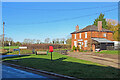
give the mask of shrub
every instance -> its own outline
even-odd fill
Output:
[[[81,50],[80,48],[80,52],[83,52],[82,48]]]
[[[79,45],[78,47],[77,45],[77,50],[81,51],[80,50]]]
[[[73,50],[76,50],[77,49],[74,45],[73,48]]]

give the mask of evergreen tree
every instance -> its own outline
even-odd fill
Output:
[[[104,19],[104,14],[101,13],[97,19],[96,18],[93,25],[99,26],[98,25],[98,21],[102,21],[102,28],[108,29],[107,28],[107,23],[105,17]]]

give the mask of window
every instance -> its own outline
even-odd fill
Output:
[[[80,36],[81,39],[81,33],[79,34]]]
[[[106,37],[106,33],[104,33],[104,37]]]
[[[76,33],[75,35],[75,40],[76,38]]]
[[[83,41],[82,44],[83,46]]]
[[[77,47],[77,41],[74,41],[74,46]]]
[[[85,32],[85,38],[87,38],[87,32]]]
[[[84,41],[85,43],[84,47],[87,47],[87,40]]]

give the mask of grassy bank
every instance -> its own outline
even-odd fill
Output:
[[[110,54],[119,54],[119,51],[117,50],[103,50],[99,52],[97,52],[97,53]]]
[[[19,48],[19,46],[12,46],[8,47],[10,46],[5,46],[4,49],[10,49],[8,48],[13,49]],[[3,49],[3,47],[0,47],[0,49]]]
[[[20,50],[20,54],[25,54],[32,53],[32,50]],[[7,55],[14,55],[19,54],[19,51],[13,51],[9,53],[8,51]]]
[[[33,68],[47,71],[56,73],[65,75],[72,76],[78,78],[115,78],[119,76],[118,73],[118,69],[106,66],[96,63],[95,63],[88,61],[78,59],[68,56],[64,55],[54,52],[53,55],[53,61],[50,60],[50,53],[47,55],[36,55],[32,54],[29,56],[14,57],[10,58],[5,58],[2,60],[10,63],[13,63],[19,65],[25,66]],[[15,61],[11,61],[14,60],[18,60],[17,62]]]

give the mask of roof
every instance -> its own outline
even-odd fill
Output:
[[[89,25],[84,28],[77,31],[72,32],[71,34],[84,32],[91,31],[99,31],[97,26],[93,25]],[[112,31],[102,28],[101,32],[114,32]]]
[[[91,38],[94,40],[100,43],[115,43],[112,41],[108,40],[104,38]]]

